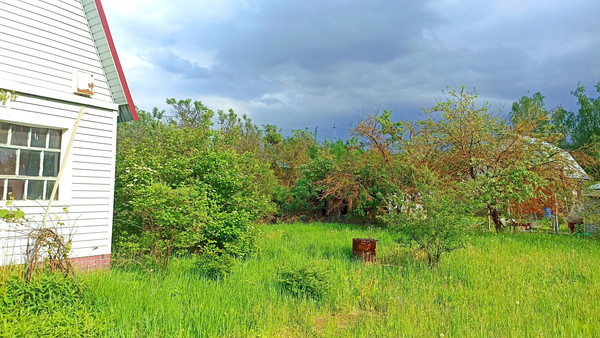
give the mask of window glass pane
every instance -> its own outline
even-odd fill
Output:
[[[12,149],[0,148],[0,175],[16,175],[16,150]]]
[[[9,198],[8,196],[9,200],[11,195],[15,200],[23,200],[24,194],[24,189],[25,181],[23,180],[8,180],[8,191],[7,191]]]
[[[60,154],[58,153],[50,152],[46,152],[44,153],[43,176],[48,177],[55,177],[58,175],[59,167],[59,160]]]
[[[27,146],[28,144],[29,135],[30,127],[20,126],[16,125],[12,125],[12,135],[11,144],[14,145]]]
[[[8,136],[9,124],[7,123],[0,123],[0,143],[5,144],[8,142]]]
[[[0,179],[0,199],[4,199],[4,192],[6,180],[2,179],[1,181]]]
[[[41,200],[43,195],[44,181],[38,180],[29,180],[28,183],[27,191],[27,195],[26,195],[28,200]]]
[[[48,129],[36,128],[32,128],[32,132],[31,147],[38,147],[45,148],[46,146],[46,137]]]
[[[20,155],[19,175],[28,176],[39,176],[40,174],[41,151],[21,150]]]
[[[46,194],[45,199],[48,200],[49,200],[51,196],[52,190],[55,184],[55,181],[47,181]],[[58,200],[59,196],[58,192],[58,189],[54,200]]]
[[[49,130],[50,137],[49,144],[49,148],[56,149],[60,149],[61,141],[62,131],[56,130]]]

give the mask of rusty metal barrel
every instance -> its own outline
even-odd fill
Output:
[[[376,246],[377,240],[373,239],[357,238],[353,238],[353,256],[357,259],[361,259],[366,262],[374,262],[376,259]]]

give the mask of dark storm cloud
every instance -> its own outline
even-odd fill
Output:
[[[426,9],[427,1],[414,2],[382,1],[376,3],[361,1],[311,1],[287,2],[275,1],[263,4],[260,11],[241,18],[239,22],[234,22],[223,32],[231,38],[223,42],[219,57],[223,62],[244,65],[259,69],[287,63],[295,63],[314,72],[326,71],[341,63],[355,61],[382,63],[392,60],[400,55],[411,53],[417,47],[423,28],[435,24],[437,17],[432,11]]]
[[[108,13],[109,20],[117,20],[115,36],[120,52],[124,49],[131,62],[128,78],[138,105],[146,108],[163,104],[163,97],[189,97],[202,100],[218,109],[234,107],[241,113],[248,113],[257,123],[275,123],[286,129],[320,126],[321,132],[332,134],[333,122],[341,128],[352,125],[360,116],[379,110],[392,109],[402,118],[418,118],[422,114],[419,108],[431,106],[447,86],[477,88],[482,98],[493,103],[495,108],[504,103],[504,113],[516,99],[540,91],[545,95],[548,106],[564,105],[571,109],[576,109],[570,93],[580,82],[590,88],[600,79],[600,24],[597,19],[600,1],[574,0],[567,3],[559,0],[503,1],[492,2],[443,0],[409,1],[308,0],[304,1],[258,0],[224,0],[217,2],[182,0],[174,7],[163,1],[132,1],[139,15],[133,16],[127,12]],[[120,46],[119,39],[127,42]]]

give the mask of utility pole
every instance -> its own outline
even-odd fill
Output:
[[[555,191],[553,194],[554,210],[553,220],[555,231],[558,235],[559,231],[559,227],[558,212],[558,205]]]
[[[334,136],[334,141],[337,141],[336,132],[336,126],[334,122],[333,126]]]
[[[318,124],[315,128],[315,143],[318,143],[318,133],[317,135],[318,131]]]

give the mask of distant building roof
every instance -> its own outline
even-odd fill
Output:
[[[562,171],[566,177],[572,179],[587,180],[591,179],[584,170],[573,157],[569,152],[556,146],[544,141],[540,141],[536,139],[529,137],[525,137],[525,139],[532,143],[536,143],[540,144],[548,150],[548,153],[552,153],[561,158],[557,161],[563,165]],[[554,163],[554,158],[550,160]]]
[[[588,187],[589,189],[596,190],[600,190],[600,183],[598,183],[593,185],[592,185]]]
[[[572,156],[573,155],[562,149],[560,151],[560,156],[564,157],[566,166],[564,170],[565,174],[568,178],[585,180],[589,180],[591,179],[584,170]]]

